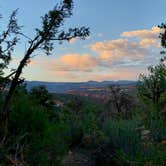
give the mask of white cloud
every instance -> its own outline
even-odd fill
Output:
[[[161,32],[160,28],[156,27],[152,27],[152,29],[148,30],[148,29],[132,31],[124,32],[122,33],[121,38],[113,40],[96,42],[92,46],[91,44],[91,49],[97,53],[98,53],[102,63],[100,64],[105,64],[103,65],[107,66],[111,64],[116,64],[129,61],[135,63],[136,60],[139,60],[144,61],[142,60],[148,57],[151,57],[151,55],[154,55],[155,50],[158,50],[158,53],[160,52],[158,49],[160,48],[160,44],[158,38],[160,32]]]

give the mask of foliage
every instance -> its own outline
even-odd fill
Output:
[[[108,137],[109,139],[110,144],[111,142],[112,147],[119,149],[120,149],[124,152],[129,155],[134,156],[141,151],[141,143],[140,134],[137,129],[140,125],[140,122],[138,122],[134,119],[135,120],[115,120],[111,119],[107,121],[106,121],[104,125],[104,131]]]
[[[150,150],[146,160],[147,166],[149,163],[149,165],[151,164],[153,166],[161,166],[165,165],[166,161],[166,142],[161,142],[161,143],[153,145]]]
[[[26,165],[32,166],[39,165],[43,166],[52,165],[60,165],[65,156],[72,159],[75,157],[81,161],[85,159],[92,165],[108,166],[111,165],[123,166],[134,165],[138,166],[141,165],[163,166],[166,162],[166,109],[166,67],[163,58],[158,65],[149,67],[149,76],[141,75],[138,85],[138,92],[141,102],[142,110],[138,111],[136,116],[131,115],[131,110],[137,110],[137,107],[133,109],[133,104],[130,96],[123,91],[118,87],[110,87],[111,97],[109,102],[114,106],[110,113],[117,112],[116,116],[107,116],[103,117],[103,113],[102,104],[92,102],[88,99],[86,100],[82,98],[71,96],[65,97],[61,95],[63,99],[63,105],[59,110],[53,107],[52,100],[55,99],[53,95],[50,95],[45,87],[41,86],[33,88],[29,93],[26,89],[25,85],[18,85],[20,82],[20,77],[22,70],[39,48],[49,55],[53,48],[53,40],[64,41],[68,41],[75,37],[79,37],[82,39],[89,35],[89,29],[84,27],[71,29],[66,33],[61,29],[66,19],[72,15],[73,4],[72,0],[65,0],[46,14],[42,19],[42,25],[41,29],[36,29],[36,36],[33,40],[28,37],[29,46],[18,68],[12,81],[11,87],[7,101],[11,99],[10,104],[9,115],[7,125],[0,121],[0,165],[4,166],[13,165]],[[4,51],[1,45],[4,46],[3,41],[6,45],[9,52],[1,57],[3,64],[1,70],[9,63],[11,54],[18,39],[16,35],[25,35],[20,32],[20,28],[17,24],[16,15],[16,11],[11,16],[7,30],[0,35],[0,57]],[[165,32],[160,35],[162,45],[165,49],[165,41],[166,37]],[[4,95],[0,94],[0,103],[1,113],[4,102]],[[7,37],[11,34],[15,36],[11,42],[6,43]],[[143,134],[145,131],[149,133],[147,141]],[[161,24],[161,28],[166,29],[165,24]]]
[[[166,139],[166,125],[165,121],[166,117],[165,114],[166,102],[166,66],[163,60],[161,60],[159,64],[153,67],[154,66],[149,67],[149,70],[150,72],[148,76],[142,75],[140,75],[140,79],[138,85],[138,94],[140,98],[143,102],[146,107],[145,118],[145,125],[151,130],[153,138],[156,141],[160,141]]]
[[[3,144],[1,144],[0,153],[0,164],[4,163],[9,166],[14,161],[19,164],[36,165],[47,165],[58,164],[61,160],[62,156],[66,153],[68,148],[67,139],[67,132],[68,128],[65,124],[61,123],[57,124],[56,125],[49,121],[48,117],[43,107],[37,104],[26,95],[24,91],[20,91],[17,95],[15,99],[17,102],[12,103],[12,111],[10,114],[8,124],[8,134]]]
[[[6,26],[6,29],[1,32],[0,35],[0,90],[2,90],[5,86],[5,84],[9,81],[9,77],[13,75],[13,71],[9,76],[4,77],[4,70],[9,64],[11,60],[11,56],[14,50],[17,43],[18,43],[19,39],[18,35],[20,34],[21,26],[18,25],[18,22],[16,18],[17,12],[17,10],[13,11],[9,18],[9,20]],[[0,19],[2,19],[2,17],[0,14]]]
[[[30,91],[30,95],[34,101],[35,99],[37,103],[47,108],[48,108],[52,107],[53,103],[53,98],[51,94],[50,94],[46,88],[47,87],[40,85],[42,86],[37,87],[33,87]]]
[[[80,98],[64,99],[67,101],[61,109],[57,111],[56,109],[46,107],[36,99],[38,91],[32,95],[32,92],[28,92],[24,86],[20,86],[15,92],[11,107],[12,110],[9,117],[8,130],[8,134],[3,143],[1,141],[0,156],[1,165],[10,165],[14,160],[17,164],[30,165],[59,165],[64,158],[73,160],[77,160],[76,156],[80,155],[80,161],[87,157],[89,163],[93,165],[97,164],[102,166],[117,165],[143,165],[143,163],[154,165],[158,164],[162,166],[165,160],[165,155],[162,153],[163,149],[161,145],[164,145],[164,141],[158,144],[151,142],[145,142],[142,138],[140,128],[143,124],[138,112],[138,117],[132,117],[132,119],[114,118],[107,117],[107,118],[102,119],[103,113],[99,106],[88,102],[81,102]],[[162,128],[164,124],[162,124],[157,127],[161,130],[160,134],[164,135]],[[54,121],[49,116],[57,116]],[[2,133],[4,129],[0,128],[0,132]],[[157,125],[160,121],[156,121]],[[70,151],[70,155],[66,153]],[[4,136],[0,134],[2,138]]]
[[[21,27],[18,25],[16,17],[17,11],[16,9],[15,12],[14,10],[10,16],[6,29],[7,30],[2,31],[0,35],[0,57],[1,61],[0,66],[1,73],[3,69],[6,68],[9,63],[11,59],[11,55],[14,50],[15,45],[16,45],[19,40],[18,35],[20,33]]]
[[[120,86],[116,85],[112,85],[109,87],[110,91],[110,95],[109,99],[106,104],[106,109],[108,108],[110,109],[106,112],[111,112],[109,113],[111,117],[117,118],[130,119],[132,118],[132,109],[134,105],[133,97],[126,92],[125,93],[124,89],[120,88]],[[107,114],[108,116],[108,113]]]
[[[163,107],[165,106],[166,96],[166,66],[164,62],[165,61],[159,61],[161,62],[157,65],[153,67],[154,66],[150,66],[148,69],[150,73],[148,76],[141,74],[138,86],[138,93],[142,100],[144,100],[144,102],[153,103],[155,107],[156,106],[164,108]]]
[[[63,26],[67,18],[70,18],[72,15],[73,5],[73,1],[71,0],[63,0],[62,2],[58,4],[51,10],[42,17],[42,23],[41,28],[36,28],[36,35],[32,38],[31,38],[23,33],[19,32],[19,34],[23,36],[27,39],[28,47],[26,51],[15,72],[10,85],[9,91],[5,99],[3,110],[4,117],[7,117],[8,114],[10,101],[13,95],[16,88],[22,79],[20,79],[20,77],[22,73],[24,67],[27,66],[31,59],[37,51],[41,50],[45,52],[46,55],[50,55],[51,51],[54,49],[54,45],[55,41],[59,41],[61,43],[64,41],[69,41],[74,38],[76,38],[85,39],[88,35],[89,37],[89,28],[83,27],[85,26],[78,28],[79,27],[73,28],[69,28],[68,31],[65,31]]]
[[[166,24],[165,23],[161,23],[163,24],[159,25],[159,28],[162,30],[162,34],[161,32],[159,37],[161,40],[161,46],[164,48],[166,48]],[[163,51],[162,53],[164,53]]]

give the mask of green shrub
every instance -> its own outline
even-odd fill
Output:
[[[61,123],[56,124],[56,125],[49,121],[49,119],[43,107],[38,105],[30,99],[28,95],[22,94],[21,98],[18,94],[14,100],[17,102],[13,102],[9,116],[8,125],[8,136],[6,142],[0,150],[0,166],[3,162],[7,165],[11,165],[10,161],[7,156],[17,159],[18,163],[25,165],[25,162],[30,165],[39,165],[43,166],[52,165],[58,165],[62,159],[64,155],[68,150],[67,137],[67,133],[68,128],[65,124]]]
[[[121,151],[129,156],[130,156],[133,160],[135,156],[141,153],[142,145],[141,137],[140,134],[137,129],[138,128],[140,124],[135,120],[117,120],[111,119],[107,121],[106,121],[103,127],[104,133],[107,136],[109,144],[110,144],[112,148],[113,148],[117,151]]]
[[[100,126],[99,118],[100,110],[95,106],[91,105],[86,107],[82,110],[82,128],[84,132],[84,133],[89,134],[96,132],[97,132],[98,129],[99,131],[99,124]]]
[[[160,141],[166,140],[166,122],[164,120],[160,119],[151,119],[151,121],[149,125],[148,126],[150,130],[152,135],[153,141],[158,142],[162,142]]]
[[[146,162],[149,163],[147,162],[151,163],[152,166],[162,166],[166,165],[166,143],[165,141],[158,144],[154,144],[151,148],[149,154],[146,158]]]

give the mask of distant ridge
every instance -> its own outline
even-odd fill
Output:
[[[104,81],[100,82],[91,80],[90,81],[84,82],[52,82],[36,81],[26,81],[27,87],[28,91],[29,90],[33,87],[36,87],[42,85],[46,86],[47,90],[52,93],[67,93],[67,91],[72,90],[78,90],[83,87],[105,87],[110,85],[114,85],[114,84],[122,86],[125,85],[136,85],[137,83],[137,81],[124,80],[112,81]]]

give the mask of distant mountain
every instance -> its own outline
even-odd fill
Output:
[[[114,84],[122,86],[125,85],[136,85],[137,81],[121,80],[117,81],[105,81],[99,82],[95,81],[81,82],[50,82],[34,81],[26,81],[27,87],[28,91],[29,90],[33,87],[36,87],[42,85],[46,86],[46,87],[50,93],[66,93],[71,90],[78,90],[90,87],[105,87],[110,85],[114,85]]]

